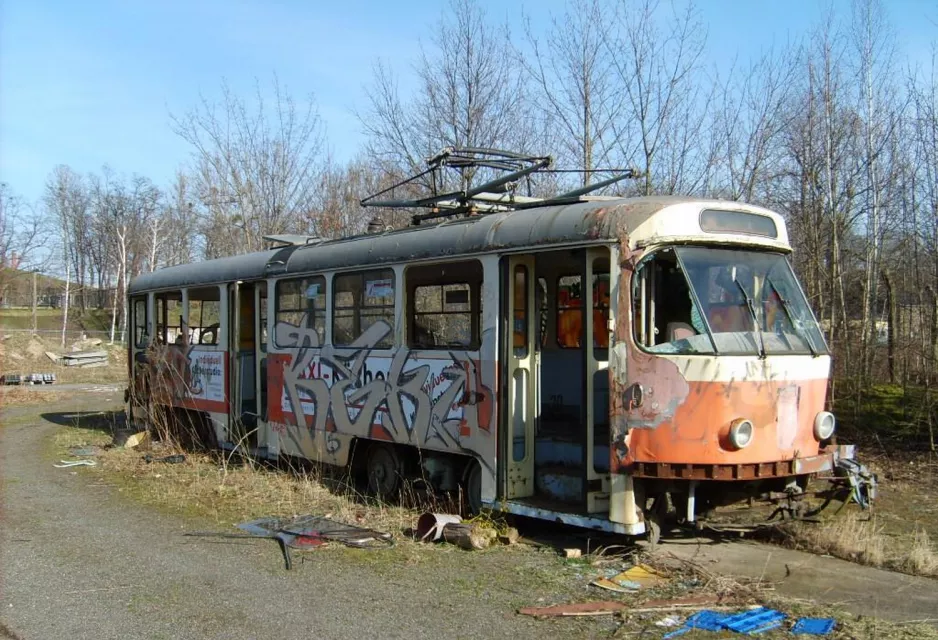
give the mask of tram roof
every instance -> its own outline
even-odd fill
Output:
[[[632,247],[657,241],[700,239],[702,234],[696,217],[705,209],[757,213],[773,217],[780,232],[777,239],[722,235],[713,237],[714,241],[740,241],[788,251],[787,237],[780,215],[767,210],[737,202],[670,196],[649,197],[608,199],[593,198],[570,204],[531,208],[448,220],[432,225],[425,225],[304,245],[300,244],[252,253],[163,268],[137,277],[130,284],[128,293],[216,284],[238,280],[255,280],[277,275],[323,271],[432,259],[450,259],[455,257],[549,246],[611,242],[627,236]],[[666,208],[674,208],[674,219],[654,215]]]

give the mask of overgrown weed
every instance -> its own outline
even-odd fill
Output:
[[[892,536],[885,534],[882,526],[878,525],[875,516],[861,517],[852,513],[818,523],[794,522],[777,528],[776,536],[784,545],[818,554],[832,556],[871,566],[884,568],[921,576],[938,577],[938,553],[932,545],[927,532],[922,529],[917,529],[911,533]]]

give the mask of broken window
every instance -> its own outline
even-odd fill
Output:
[[[394,342],[394,271],[389,269],[337,275],[334,280],[333,315],[333,343],[337,346],[350,345],[372,326],[379,323],[384,324],[384,330],[380,331],[381,337],[373,344],[373,348],[390,348]]]
[[[199,289],[190,289],[189,294],[189,335],[191,344],[208,345],[218,345],[221,339],[220,335],[221,323],[221,310],[220,293],[218,287],[206,287]]]
[[[308,276],[307,277],[281,280],[276,283],[276,300],[275,319],[277,323],[284,322],[299,328],[314,329],[318,336],[320,345],[325,344],[326,309],[326,282],[323,276]]]
[[[156,341],[160,344],[168,344],[184,345],[186,340],[183,319],[182,293],[178,291],[166,292],[156,294],[157,319]]]
[[[788,262],[783,255],[776,253],[696,247],[678,247],[661,250],[642,260],[635,271],[632,290],[635,341],[642,347],[657,353],[719,353],[741,355],[772,353],[816,353],[826,349],[820,331]]]
[[[147,332],[147,297],[133,298],[134,335],[134,345],[139,348],[145,347],[148,339]]]
[[[407,331],[408,345],[413,348],[428,349],[441,349],[452,348],[477,349],[481,343],[481,313],[482,267],[478,261],[466,262],[408,268],[406,275],[406,283],[408,294],[408,314]]]

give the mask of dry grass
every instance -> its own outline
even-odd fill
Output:
[[[57,402],[67,396],[68,392],[41,390],[34,389],[29,386],[12,386],[0,388],[0,407],[9,406],[24,406]]]
[[[875,517],[861,517],[856,514],[850,514],[818,524],[804,523],[793,523],[779,529],[783,542],[790,546],[814,553],[825,554],[871,566],[891,569],[915,575],[938,577],[938,552],[933,546],[926,531],[918,529],[911,533],[894,536],[884,534],[882,527],[877,524]]]
[[[938,555],[935,551],[926,530],[917,530],[913,535],[909,549],[905,555],[903,568],[906,572],[914,574],[938,577]]]
[[[99,466],[81,471],[101,475],[108,481],[116,483],[120,490],[144,502],[179,514],[209,519],[218,525],[231,525],[261,516],[289,516],[301,514],[328,515],[337,520],[398,533],[413,526],[418,514],[416,509],[367,498],[359,492],[347,476],[333,475],[322,467],[298,468],[275,467],[257,463],[233,454],[186,452],[185,462],[177,464],[144,461],[145,452],[157,458],[182,451],[170,446],[155,442],[147,452],[116,447],[105,448],[97,458]],[[69,448],[89,445],[108,446],[112,438],[104,431],[66,427],[56,435],[55,445],[59,455],[66,455]]]

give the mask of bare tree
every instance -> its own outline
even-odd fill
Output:
[[[423,161],[448,146],[486,148],[511,147],[525,127],[521,125],[524,118],[524,75],[514,62],[511,45],[506,32],[500,32],[487,23],[485,13],[475,0],[451,0],[448,9],[432,33],[429,45],[422,46],[420,58],[415,63],[418,88],[412,100],[402,100],[398,93],[397,81],[393,71],[379,61],[375,66],[373,84],[368,89],[369,107],[359,118],[365,133],[369,136],[368,149],[389,175],[423,170]]]
[[[45,205],[56,225],[61,232],[61,248],[65,271],[65,280],[63,304],[63,316],[61,336],[61,347],[65,346],[71,294],[72,265],[80,262],[74,257],[78,250],[76,239],[79,234],[75,230],[85,225],[89,211],[89,201],[85,184],[79,176],[67,166],[61,165],[55,168],[46,185]]]
[[[160,222],[156,226],[160,231],[158,239],[162,255],[151,263],[151,269],[161,264],[167,266],[188,263],[195,259],[199,241],[199,222],[194,202],[195,195],[191,190],[191,185],[188,175],[179,170],[172,184],[167,191],[165,204],[161,216],[153,218]]]
[[[861,349],[861,372],[867,377],[871,374],[872,360],[871,346],[876,336],[875,323],[871,321],[875,315],[877,304],[881,249],[883,241],[882,210],[883,183],[882,154],[887,150],[898,123],[893,97],[896,90],[893,80],[894,37],[881,4],[876,0],[854,0],[850,40],[854,51],[858,93],[857,97],[858,111],[863,114],[863,160],[865,168],[865,190],[866,226],[865,277],[862,298],[862,317],[863,339]]]
[[[720,142],[719,151],[720,165],[725,173],[717,181],[720,194],[730,199],[751,202],[767,200],[766,195],[780,161],[780,138],[791,124],[790,111],[791,90],[797,68],[797,57],[791,49],[769,50],[740,71],[733,65],[727,73],[728,80],[722,85],[719,100],[715,100],[716,110],[715,130]]]
[[[313,97],[308,97],[305,106],[299,106],[275,78],[272,89],[273,99],[268,101],[258,83],[253,104],[234,94],[227,85],[223,85],[221,102],[217,105],[204,97],[196,108],[181,116],[173,116],[175,133],[194,147],[195,169],[192,178],[206,237],[205,250],[208,257],[259,250],[264,246],[263,235],[292,231],[295,219],[308,212],[323,160],[324,130]]]
[[[48,230],[44,219],[30,206],[14,193],[7,183],[0,183],[0,301],[3,301],[17,273],[23,271],[34,271],[43,265],[47,256],[43,252],[48,240]]]
[[[619,0],[616,19],[608,25],[604,38],[614,72],[614,79],[622,89],[623,104],[618,111],[619,117],[613,123],[613,136],[625,163],[637,162],[644,173],[645,179],[641,192],[647,195],[656,192],[655,181],[660,156],[670,153],[679,156],[688,152],[694,143],[693,136],[679,134],[678,129],[699,127],[704,116],[696,104],[699,88],[695,82],[706,38],[704,29],[693,3],[688,3],[681,13],[674,9],[667,19],[661,18],[658,0],[643,0],[640,4],[627,0]]]
[[[531,78],[534,98],[532,103],[544,122],[550,123],[548,130],[555,132],[555,140],[562,164],[584,170],[582,184],[590,184],[592,170],[611,161],[613,150],[611,132],[621,104],[618,94],[621,90],[613,81],[614,74],[608,50],[603,41],[603,26],[613,18],[607,5],[597,0],[570,0],[561,16],[552,17],[550,29],[540,38],[528,19],[525,24],[525,49],[517,52],[519,62]]]

